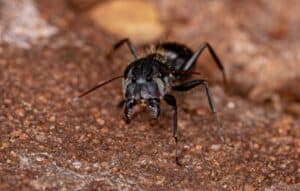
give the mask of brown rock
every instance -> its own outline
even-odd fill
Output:
[[[240,93],[242,88],[248,90],[244,96],[229,96],[217,87],[211,89],[218,111],[217,118],[210,113],[204,87],[195,88],[192,92],[174,94],[178,101],[178,148],[181,167],[175,164],[175,144],[172,135],[172,109],[162,101],[160,119],[152,122],[148,110],[138,108],[130,124],[126,124],[122,118],[122,109],[115,108],[122,95],[121,81],[112,83],[91,95],[79,100],[74,104],[70,104],[73,97],[80,92],[109,77],[122,71],[126,66],[120,59],[106,60],[104,52],[111,45],[101,31],[74,11],[74,19],[70,27],[60,31],[46,46],[36,45],[29,51],[0,44],[1,59],[5,59],[5,63],[0,64],[0,190],[192,190],[277,190],[299,190],[300,137],[298,116],[292,116],[284,110],[288,104],[300,102],[282,102],[285,98],[275,90],[299,74],[298,49],[295,44],[299,38],[298,25],[299,21],[299,0],[281,1],[237,1],[233,0],[221,1],[191,0],[174,0],[170,1],[155,1],[161,15],[166,14],[165,22],[173,35],[173,40],[186,43],[195,49],[201,41],[210,41],[220,56],[230,77],[236,83],[230,84],[233,90]],[[69,22],[64,15],[70,11],[62,0],[36,1],[44,11],[45,18],[51,18],[51,23]],[[286,15],[289,22],[287,32],[273,37],[264,36],[268,23],[276,23],[277,20],[270,21],[269,16],[273,13],[276,3],[280,9],[290,11],[280,13]],[[277,110],[263,104],[254,104],[253,101],[281,103],[283,110]],[[204,56],[198,61],[214,66],[206,50]],[[177,22],[183,15],[187,22]],[[123,56],[129,56],[129,52],[125,50]],[[126,7],[129,13],[136,11]],[[164,9],[169,4],[173,9]]]

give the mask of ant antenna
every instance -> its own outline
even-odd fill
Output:
[[[123,74],[122,76],[117,76],[113,78],[101,83],[90,89],[84,92],[75,98],[80,98],[90,93],[103,86],[117,79],[122,78],[123,78]]]

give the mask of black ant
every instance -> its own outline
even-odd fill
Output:
[[[215,106],[209,86],[207,81],[203,79],[198,79],[186,82],[182,81],[193,74],[200,74],[192,71],[198,58],[203,52],[207,48],[218,67],[223,72],[223,79],[225,83],[227,82],[223,65],[213,49],[209,43],[204,43],[194,52],[185,45],[173,42],[168,42],[160,43],[155,45],[155,52],[141,57],[139,57],[136,49],[128,38],[125,38],[116,43],[109,55],[111,55],[125,43],[128,47],[135,60],[129,64],[125,70],[123,75],[115,77],[109,80],[99,84],[91,89],[78,96],[82,97],[95,90],[119,78],[123,78],[123,89],[124,99],[123,103],[124,107],[124,118],[126,122],[130,122],[132,115],[134,106],[141,103],[148,106],[157,120],[160,114],[160,100],[164,100],[167,104],[171,106],[173,110],[173,135],[176,145],[176,164],[180,164],[178,159],[178,155],[177,108],[176,100],[174,96],[169,93],[172,91],[187,91],[199,85],[203,85],[207,94],[209,106],[213,113],[217,112]]]

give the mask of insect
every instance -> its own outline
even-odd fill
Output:
[[[126,122],[130,122],[133,112],[133,108],[138,104],[142,104],[148,106],[154,117],[157,119],[160,114],[160,101],[163,100],[172,107],[173,113],[173,123],[172,127],[173,131],[173,136],[176,145],[175,154],[176,164],[180,165],[178,153],[178,115],[176,99],[171,93],[173,91],[177,91],[181,92],[190,90],[200,85],[204,87],[208,100],[209,105],[212,112],[215,113],[216,109],[208,83],[205,79],[197,79],[189,81],[185,80],[192,75],[199,73],[193,71],[196,61],[206,48],[209,52],[222,73],[224,82],[227,82],[223,65],[212,47],[209,43],[204,43],[194,52],[185,45],[173,42],[168,42],[160,43],[155,45],[155,51],[139,58],[137,50],[130,40],[131,39],[126,38],[119,41],[114,45],[110,54],[111,55],[123,45],[127,45],[134,59],[126,68],[123,75],[117,76],[107,81],[101,83],[78,96],[82,97],[99,88],[117,79],[123,79],[123,91],[124,99],[123,103],[124,111],[124,118]]]

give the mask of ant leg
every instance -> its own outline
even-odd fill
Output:
[[[216,108],[213,100],[212,95],[207,82],[206,80],[192,80],[194,81],[187,82],[183,84],[176,86],[172,87],[173,90],[178,91],[187,91],[199,85],[204,85],[208,99],[209,104],[212,111],[214,115],[214,117],[218,124],[220,130],[221,129],[223,128],[223,125],[217,113],[216,112]],[[218,131],[216,132],[221,142],[225,142],[225,140],[222,134],[218,133],[220,132]]]
[[[181,165],[179,161],[178,150],[178,136],[177,127],[178,122],[177,111],[177,107],[176,100],[174,96],[170,95],[168,95],[168,94],[164,96],[164,99],[168,105],[172,106],[173,112],[173,135],[175,142],[176,146],[175,155],[176,163],[177,165]]]
[[[112,49],[108,54],[107,57],[110,58],[111,58],[115,51],[119,49],[120,47],[126,43],[132,55],[136,58],[138,57],[137,55],[137,51],[133,44],[132,43],[129,38],[125,38],[123,39],[122,39],[115,44],[114,45]]]
[[[209,43],[205,42],[199,47],[193,55],[188,61],[185,65],[183,69],[183,71],[186,71],[190,69],[195,63],[199,57],[203,52],[206,48],[208,49],[211,55],[218,67],[221,71],[223,76],[223,81],[224,79],[225,86],[227,86],[227,78],[225,72],[224,67],[222,63],[212,47]]]
[[[131,116],[133,111],[133,107],[136,105],[136,101],[133,99],[129,99],[125,101],[124,104],[124,116],[123,116],[125,121],[128,123],[130,122],[132,116]]]
[[[173,90],[178,91],[187,91],[199,85],[204,85],[208,99],[209,105],[213,113],[216,113],[216,109],[212,96],[211,92],[209,88],[208,83],[206,80],[192,80],[194,81],[187,82],[183,84],[175,86],[172,87]]]
[[[160,114],[159,99],[150,99],[149,102],[149,107],[153,113],[154,118],[156,119],[158,118]]]

